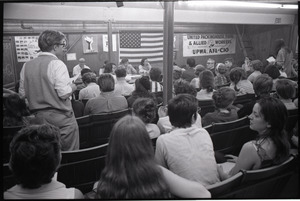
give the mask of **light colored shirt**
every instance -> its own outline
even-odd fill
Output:
[[[86,99],[90,99],[96,97],[100,95],[100,88],[98,84],[91,82],[93,83],[90,83],[84,88],[79,91],[79,98],[78,98],[79,100]]]
[[[53,84],[55,89],[56,90],[59,97],[66,96],[68,93],[71,97],[72,91],[71,85],[70,87],[71,81],[69,75],[68,70],[65,64],[60,60],[54,60],[50,62],[48,66],[47,75],[51,84]],[[26,97],[24,85],[24,75],[26,66],[25,62],[20,73],[20,80],[19,93],[22,97]],[[49,55],[53,56],[57,58],[55,55],[49,52],[42,52],[38,55]]]
[[[169,133],[159,136],[156,143],[156,147],[155,158],[158,164],[168,169],[174,173],[184,178],[201,183],[205,186],[213,184],[220,181],[219,176],[217,169],[217,164],[215,159],[212,141],[209,134],[205,129],[194,126],[187,128],[177,128]]]
[[[240,80],[237,84],[236,86],[238,86],[236,87],[242,91],[242,93],[238,93],[237,95],[242,95],[246,93],[249,94],[254,94],[253,84],[248,80]],[[229,87],[233,89],[234,89],[234,85],[232,82]]]
[[[146,129],[149,135],[150,139],[156,138],[159,137],[161,133],[157,125],[152,123],[148,123],[150,124],[146,124]]]
[[[81,73],[81,70],[85,68],[89,69],[91,68],[85,65],[84,66],[82,69],[79,65],[80,64],[76,65],[73,69],[73,74],[72,72],[73,76],[74,76]]]
[[[197,78],[193,78],[190,83],[190,84],[196,88],[197,89],[201,88],[200,87],[200,81],[199,77],[195,77]]]
[[[169,121],[169,116],[163,116],[165,117],[160,117],[157,123],[158,126],[162,134],[165,133],[167,133],[173,130],[174,128],[171,124],[170,119]],[[192,124],[199,128],[202,128],[201,117],[198,112],[197,114],[197,118],[194,124]]]
[[[206,89],[202,89],[198,92],[197,93],[196,99],[197,98],[199,100],[207,100],[212,99],[213,91],[216,91],[214,90],[211,92],[207,92],[207,91]]]
[[[95,98],[89,99],[86,104],[84,111],[84,115],[95,114],[112,112],[128,108],[128,104],[126,99],[124,96],[117,94],[114,93],[114,91],[112,92],[101,92],[99,96]]]
[[[248,80],[252,83],[253,83],[257,76],[261,75],[262,73],[259,71],[253,71],[255,72],[251,73],[247,79]]]
[[[115,93],[118,94],[125,96],[127,96],[131,95],[134,90],[134,85],[132,84],[127,83],[127,82],[124,77],[122,78],[117,78],[117,80],[115,86]]]
[[[66,188],[66,187],[63,183],[53,180],[48,184],[45,184],[40,187],[36,189],[32,189],[24,188],[20,185],[16,185],[4,192],[4,199],[75,199],[75,188]]]
[[[143,75],[148,76],[151,69],[152,68],[150,64],[147,66],[148,68],[147,70],[145,66],[144,68],[142,65],[139,65],[139,74]]]

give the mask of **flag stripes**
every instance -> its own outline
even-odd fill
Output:
[[[120,45],[119,52],[120,60],[123,58],[128,58],[130,63],[135,66],[139,65],[142,58],[147,57],[150,63],[158,62],[162,62],[163,60],[163,33],[154,33],[132,32],[120,32]]]

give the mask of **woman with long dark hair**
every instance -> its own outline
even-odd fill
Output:
[[[236,174],[239,170],[243,169],[248,170],[258,169],[270,166],[279,164],[283,162],[288,158],[290,146],[287,135],[285,130],[284,130],[288,115],[287,110],[284,104],[278,99],[270,97],[266,97],[257,101],[253,108],[252,114],[249,116],[250,122],[250,129],[254,130],[258,132],[258,136],[256,140],[245,143],[242,148],[238,157],[230,155],[228,156],[233,158],[228,161],[232,161],[234,166],[229,172],[229,174],[224,173],[221,165],[219,168],[219,173],[222,180]]]
[[[113,127],[110,137],[106,161],[106,165],[101,175],[97,188],[96,199],[131,199],[162,198],[171,198],[171,193],[179,197],[189,197],[191,198],[210,197],[210,193],[199,183],[187,180],[178,176],[166,169],[158,165],[155,161],[153,147],[150,138],[143,122],[137,117],[128,115],[119,120]]]

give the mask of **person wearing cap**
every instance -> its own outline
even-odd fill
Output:
[[[73,76],[80,74],[82,69],[86,68],[90,69],[91,68],[85,65],[85,60],[84,58],[80,58],[79,60],[79,64],[74,67],[73,70]]]
[[[262,63],[260,60],[253,60],[252,62],[251,60],[252,67],[250,68],[253,68],[253,72],[249,75],[247,79],[252,83],[253,83],[257,76],[261,75],[262,74],[261,72],[263,64]]]

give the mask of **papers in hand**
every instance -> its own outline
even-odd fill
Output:
[[[73,83],[74,83],[77,78],[79,77],[80,73],[74,76],[75,77],[70,78],[72,84]]]
[[[273,63],[276,62],[275,58],[272,56],[270,57],[267,59],[266,59],[269,63]]]

